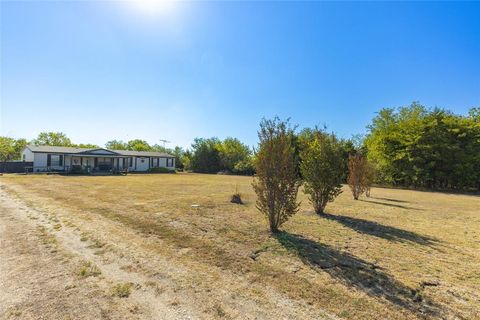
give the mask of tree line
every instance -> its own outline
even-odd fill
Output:
[[[368,127],[369,132],[364,141],[364,145],[369,159],[376,165],[378,175],[377,181],[384,184],[417,188],[440,189],[456,189],[461,190],[480,189],[480,108],[473,108],[464,116],[455,114],[445,109],[435,108],[429,109],[415,102],[409,106],[398,108],[385,108],[380,111]]]
[[[340,139],[332,133],[327,133],[325,128],[307,128],[297,131],[295,126],[291,126],[289,133],[294,153],[294,163],[299,179],[309,174],[301,165],[308,160],[302,161],[302,154],[310,143],[334,145],[335,152],[331,154],[311,155],[312,160],[317,166],[316,171],[325,170],[337,175],[341,183],[356,183],[357,193],[368,192],[368,184],[373,181],[379,184],[418,188],[472,190],[480,190],[480,108],[472,108],[467,115],[458,115],[444,109],[426,107],[415,102],[410,105],[398,108],[385,108],[379,111],[367,128],[366,136],[355,136],[349,139]],[[129,141],[115,140],[108,141],[104,146],[109,149],[118,150],[151,151],[164,152],[175,155],[177,168],[202,173],[226,173],[246,175],[253,175],[256,171],[256,159],[260,151],[252,148],[235,138],[230,137],[223,140],[213,138],[196,138],[190,148],[185,149],[180,147],[169,148],[156,144],[152,145],[141,139],[134,139]],[[26,144],[78,147],[83,148],[99,148],[92,144],[75,144],[62,132],[41,132],[37,138],[29,142],[25,139],[15,139],[7,137],[0,137],[0,161],[19,159],[21,151]],[[330,157],[334,154],[339,157],[338,167],[326,167],[325,157]],[[368,179],[360,184],[360,177],[350,174],[354,164],[360,173],[364,171]]]

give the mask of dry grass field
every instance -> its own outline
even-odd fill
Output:
[[[480,197],[476,196],[376,188],[372,188],[372,197],[354,201],[348,189],[329,205],[324,216],[315,216],[305,196],[301,194],[302,207],[299,213],[283,226],[283,232],[273,237],[268,231],[265,218],[257,211],[250,177],[190,174],[162,175],[139,175],[122,176],[83,176],[7,175],[0,178],[2,193],[16,202],[2,208],[4,216],[13,221],[19,212],[26,212],[27,222],[36,226],[38,239],[68,268],[72,283],[83,299],[103,299],[103,311],[100,316],[117,318],[115,312],[126,318],[209,318],[246,319],[262,318],[371,319],[480,319]],[[2,309],[6,318],[27,317],[36,309],[31,304],[25,312],[17,301]],[[237,187],[243,198],[245,205],[232,204],[228,200]],[[60,299],[68,289],[44,289],[44,294]],[[71,317],[67,309],[49,310],[50,314]],[[48,277],[47,269],[34,277]],[[41,299],[36,314],[43,312]]]

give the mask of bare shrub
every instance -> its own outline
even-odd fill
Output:
[[[257,195],[256,206],[268,219],[271,232],[275,233],[279,231],[279,227],[298,211],[297,195],[300,182],[295,163],[294,132],[287,121],[282,121],[277,117],[272,120],[262,120],[258,134],[260,140],[255,159],[256,177],[252,185]]]
[[[347,182],[352,192],[354,199],[357,200],[361,194],[365,192],[366,196],[369,197],[370,195],[370,189],[374,179],[374,168],[372,164],[363,156],[359,154],[349,155],[348,166],[348,173]]]

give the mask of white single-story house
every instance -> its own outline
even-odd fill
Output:
[[[134,151],[122,150],[111,150],[103,148],[83,148],[48,146],[39,146],[27,145],[22,152],[22,161],[34,162],[32,172],[57,171],[72,171],[72,168],[80,168],[84,171],[91,172],[133,171],[144,172],[154,168],[162,168],[175,169],[175,156],[159,152]]]

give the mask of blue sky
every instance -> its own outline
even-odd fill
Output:
[[[63,131],[75,142],[103,144],[108,140],[141,138],[153,143],[166,138],[174,145],[189,146],[195,137],[237,137],[251,146],[256,143],[258,123],[262,117],[289,117],[301,127],[327,124],[329,129],[344,137],[366,132],[365,127],[380,108],[405,105],[415,100],[429,106],[441,106],[463,115],[471,106],[480,106],[480,3],[426,3],[212,2],[184,2],[150,6],[124,2],[68,1],[7,2],[1,1],[0,107],[0,135],[33,138],[41,131]]]

